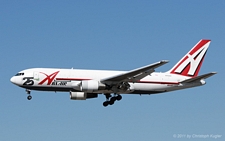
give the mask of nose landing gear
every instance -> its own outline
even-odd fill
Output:
[[[122,96],[118,94],[115,94],[112,98],[111,94],[104,94],[106,98],[106,100],[107,101],[103,102],[103,106],[106,107],[109,105],[113,105],[117,99],[118,102],[119,101],[122,99]]]
[[[26,97],[28,98],[26,99],[31,100],[32,98],[32,96],[30,95]]]
[[[30,100],[32,99],[32,96],[30,95],[31,91],[27,89],[26,90],[27,95],[28,93],[27,99]]]

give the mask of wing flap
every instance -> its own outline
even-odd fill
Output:
[[[121,74],[107,78],[101,80],[101,82],[105,83],[106,82],[120,82],[122,81],[127,82],[129,81],[136,82],[136,81],[141,79],[155,71],[154,69],[163,65],[169,62],[170,61],[164,60],[157,62],[153,64],[148,65],[140,68],[135,69],[123,74]]]

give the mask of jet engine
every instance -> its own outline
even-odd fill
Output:
[[[101,90],[105,89],[105,84],[100,83],[99,81],[93,80],[85,80],[81,82],[81,87],[80,85],[81,91],[88,92],[92,93],[94,91]]]
[[[97,98],[98,96],[98,94],[92,93],[78,92],[70,92],[70,99],[73,100],[84,100],[92,98]]]

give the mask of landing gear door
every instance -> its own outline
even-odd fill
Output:
[[[39,80],[39,72],[34,72],[33,76],[34,78],[34,80]]]

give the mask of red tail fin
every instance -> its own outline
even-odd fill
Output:
[[[198,73],[200,69],[206,53],[210,43],[210,40],[200,40],[183,58],[168,72],[175,74],[179,74],[181,75],[194,77],[198,76]]]

